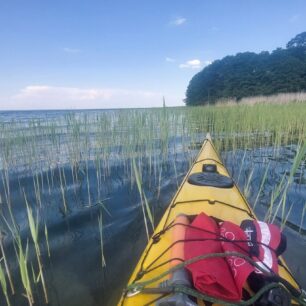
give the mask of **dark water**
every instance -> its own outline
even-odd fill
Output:
[[[136,186],[126,168],[131,166],[131,161],[106,168],[101,167],[102,180],[97,191],[97,181],[94,160],[79,165],[77,172],[78,178],[74,180],[72,171],[68,164],[63,164],[53,171],[47,170],[36,176],[32,174],[11,172],[9,176],[13,214],[19,227],[21,237],[24,244],[29,241],[29,259],[37,276],[37,266],[29,231],[24,194],[35,212],[38,211],[40,226],[40,241],[50,301],[50,305],[77,306],[116,305],[118,297],[146,243],[146,238],[139,194]],[[281,147],[277,152],[271,147],[248,150],[241,150],[222,152],[222,156],[228,169],[242,190],[247,192],[247,196],[251,204],[255,203],[263,177],[268,166],[267,178],[256,204],[255,211],[262,220],[267,216],[267,209],[270,204],[273,191],[283,178],[288,179],[296,149],[295,144],[287,147]],[[150,169],[148,158],[143,158],[139,163],[142,173],[144,190],[152,209],[156,224],[160,218],[190,166],[190,162],[196,155],[198,148],[186,152],[180,151],[181,139],[171,138],[178,148],[177,152],[169,151],[166,159],[154,158],[153,165],[157,171]],[[299,168],[288,190],[284,209],[277,212],[275,222],[279,222],[282,215],[288,216],[285,231],[288,237],[288,249],[285,254],[289,266],[303,286],[306,287],[305,266],[303,255],[306,251],[306,241],[303,234],[306,229],[306,218],[303,218],[303,211],[306,201],[306,179],[304,162]],[[20,294],[23,292],[13,243],[7,224],[2,216],[0,220],[0,230],[6,234],[4,245],[17,293],[11,300],[13,305],[27,305],[27,300]],[[51,111],[47,112],[0,112],[0,121],[20,120],[26,122],[30,120],[52,119],[67,115],[70,111]],[[1,215],[10,221],[10,217],[5,200],[4,174],[0,177]],[[101,267],[101,251],[98,218],[102,214],[103,224],[103,244],[106,267]],[[44,305],[41,286],[39,283],[34,290],[35,305]],[[51,256],[49,259],[44,234],[44,224],[47,224]],[[65,179],[65,207],[60,182]],[[40,200],[34,195],[39,185]],[[0,304],[5,305],[4,297],[0,295]],[[275,204],[280,203],[277,197]],[[204,133],[198,137],[203,138]]]

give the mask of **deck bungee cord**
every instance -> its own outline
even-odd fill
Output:
[[[127,286],[123,294],[132,296],[141,293],[148,293],[152,294],[181,292],[206,301],[215,303],[219,303],[223,305],[251,305],[270,289],[278,287],[285,288],[292,298],[301,305],[306,306],[306,295],[304,290],[299,291],[290,285],[288,282],[272,272],[268,272],[250,257],[237,252],[230,252],[226,253],[214,253],[198,256],[183,262],[155,277],[142,282],[136,282]],[[206,295],[196,290],[182,286],[174,286],[155,288],[148,288],[147,286],[160,280],[172,273],[193,263],[210,258],[225,257],[230,257],[232,256],[242,258],[251,264],[267,276],[271,276],[271,280],[277,281],[279,282],[272,282],[262,288],[256,293],[248,301],[244,301],[233,303],[229,301],[221,300],[211,296]]]
[[[270,277],[270,281],[277,281],[281,283],[295,298],[299,299],[302,295],[304,299],[303,290],[296,279],[291,275],[299,286],[299,291],[292,286],[287,281],[283,279],[279,276],[270,268],[263,262],[262,263],[265,269],[257,263],[249,256],[243,255],[245,254],[230,252],[232,253],[213,253],[208,255],[204,255],[196,257],[188,261],[184,261],[179,258],[172,258],[156,266],[152,267],[155,263],[175,245],[181,243],[208,241],[221,241],[235,244],[239,248],[241,248],[238,243],[249,243],[249,240],[231,240],[219,234],[200,228],[191,225],[187,225],[183,223],[172,223],[166,228],[161,232],[164,233],[172,228],[176,226],[183,226],[207,233],[212,234],[219,238],[212,239],[214,238],[206,239],[190,239],[178,240],[174,242],[166,249],[156,258],[150,263],[147,265],[146,269],[139,271],[135,280],[134,279],[134,283],[126,288],[126,292],[128,292],[139,285],[141,286],[142,289],[141,292],[152,293],[155,291],[155,293],[160,293],[165,291],[161,288],[155,288],[155,290],[150,290],[153,288],[148,288],[142,287],[148,285],[173,272],[194,262],[214,257],[219,257],[236,256],[242,258],[246,260],[268,276]],[[158,278],[154,279],[144,282],[137,282],[137,280],[141,279],[144,275],[151,272],[172,261],[178,261],[176,260],[182,261],[182,264],[174,268],[170,269]],[[256,243],[262,245],[268,248],[275,253],[275,250],[268,245],[261,242]],[[290,273],[286,266],[282,266]],[[161,235],[161,233],[157,233],[156,235]],[[280,260],[278,264],[282,264]],[[268,274],[267,269],[269,272]]]
[[[241,247],[236,243],[249,243],[249,240],[231,240],[217,233],[200,228],[191,225],[187,225],[183,223],[171,223],[168,227],[161,232],[156,234],[160,237],[160,235],[171,229],[176,226],[183,226],[187,228],[195,229],[196,230],[214,235],[218,237],[218,238],[195,239],[189,239],[177,240],[167,247],[163,252],[158,255],[158,257],[149,264],[148,264],[146,269],[141,270],[138,274],[142,275],[141,277],[146,273],[147,273],[153,270],[154,269],[148,270],[148,268],[149,268],[170,249],[176,244],[179,243],[191,242],[200,241],[209,241],[207,240],[216,241],[222,241],[231,243],[235,244],[239,249]],[[257,242],[257,244],[262,245],[274,251],[276,251],[266,244],[261,242]],[[271,270],[270,268],[263,263],[263,265],[265,265],[267,269]],[[154,240],[155,234],[152,238],[154,242]],[[142,267],[143,269],[143,264],[144,260],[142,262]],[[174,260],[175,259],[170,259],[170,261]],[[163,264],[170,262],[168,261]],[[156,269],[157,267],[153,268]]]

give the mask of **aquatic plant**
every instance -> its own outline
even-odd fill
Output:
[[[25,252],[24,250],[20,238],[18,239],[17,240],[17,256],[21,278],[22,284],[25,291],[25,295],[28,301],[29,306],[32,306],[34,302],[30,277],[29,278],[28,265],[28,240],[27,242]]]
[[[149,241],[149,237],[150,238],[148,225],[147,218],[148,216],[151,226],[152,230],[154,230],[154,223],[152,214],[146,197],[144,192],[142,188],[142,182],[141,177],[137,168],[136,163],[134,158],[132,163],[133,165],[133,167],[134,173],[137,186],[140,197],[145,227],[148,241]]]
[[[257,193],[256,198],[253,204],[253,209],[255,209],[260,196],[266,182],[269,169],[269,163],[266,167],[266,169],[262,178],[259,189]]]
[[[48,232],[47,226],[45,223],[44,231],[45,237],[47,248],[48,257],[50,258],[51,256],[49,241]]]
[[[10,306],[11,305],[8,294],[7,285],[5,276],[4,272],[2,268],[1,259],[0,261],[0,282],[2,289],[4,295],[6,300],[7,306]]]
[[[12,278],[8,263],[7,256],[6,258],[6,253],[4,249],[3,242],[3,234],[0,229],[0,250],[2,255],[2,259],[4,263],[5,269],[9,282],[12,294],[15,294],[15,289],[14,287]]]
[[[100,213],[98,217],[99,232],[100,236],[100,242],[101,258],[101,264],[102,270],[105,266],[106,268],[106,263],[104,255],[103,238],[103,223],[102,214],[102,210],[100,210]]]
[[[285,214],[286,210],[286,206],[287,196],[288,190],[293,181],[293,178],[302,161],[305,157],[306,153],[306,143],[302,143],[304,144],[299,144],[297,147],[297,152],[294,158],[294,159],[289,175],[286,180],[282,180],[280,185],[279,185],[277,189],[276,197],[277,199],[280,194],[280,199],[273,216],[271,220],[272,224],[273,223],[278,215],[279,210],[281,209],[281,221],[282,227],[285,225],[288,218],[290,214],[292,207],[292,205],[289,209],[286,215]],[[285,178],[286,176],[282,177]]]
[[[159,213],[149,200],[148,194],[153,195],[154,199],[163,199],[164,188],[169,180],[174,184],[179,185],[179,179],[191,164],[207,131],[211,132],[216,147],[225,156],[234,155],[238,166],[234,169],[236,181],[249,197],[255,209],[263,209],[266,213],[266,220],[280,222],[283,226],[289,221],[294,208],[288,199],[298,175],[299,182],[295,184],[303,187],[305,176],[305,150],[303,146],[306,136],[306,107],[302,102],[278,105],[251,102],[246,104],[183,108],[133,109],[110,111],[92,111],[60,113],[56,116],[30,120],[12,120],[0,122],[0,197],[1,209],[0,216],[3,227],[8,234],[7,240],[15,246],[18,263],[25,295],[30,303],[34,303],[32,291],[36,294],[42,286],[47,295],[48,282],[41,252],[44,245],[49,258],[53,253],[51,241],[49,246],[53,218],[62,218],[70,231],[69,216],[88,207],[92,219],[96,220],[92,213],[97,205],[108,213],[102,217],[102,212],[97,216],[98,220],[93,223],[100,238],[101,266],[105,268],[104,228],[112,217],[115,222],[116,214],[110,215],[112,207],[106,208],[103,202],[117,186],[111,185],[129,186],[139,194],[141,212],[147,237],[149,237]],[[17,285],[20,281],[17,276],[11,277],[9,268],[13,266],[14,257],[6,258],[6,245],[0,245],[3,256],[2,267],[5,276],[9,295],[13,290],[16,283],[16,294],[21,293]],[[276,173],[274,167],[282,157],[284,147],[290,148],[292,156],[291,167],[280,173]],[[252,161],[252,151],[257,148],[262,148],[259,163],[265,162],[260,171],[261,177],[257,176],[257,166]],[[301,217],[297,225],[303,235],[305,226],[304,217],[306,209],[304,204],[301,208]],[[34,243],[27,243],[26,236],[29,232]],[[38,236],[39,220],[41,226],[42,242]],[[22,215],[29,222],[22,222]],[[263,202],[267,203],[267,207],[261,207]],[[22,206],[28,201],[31,205]],[[269,184],[268,193],[265,188]],[[30,269],[34,263],[32,274]]]
[[[37,261],[39,269],[39,273],[44,293],[45,301],[48,305],[48,296],[46,283],[43,269],[43,265],[41,257],[41,253],[39,244],[38,239],[38,229],[39,231],[38,214],[35,222],[35,218],[34,220],[32,209],[30,208],[28,203],[26,197],[25,197],[29,226],[35,249]]]

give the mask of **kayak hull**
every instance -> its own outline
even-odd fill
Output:
[[[149,279],[156,277],[169,270],[169,263],[165,264],[171,257],[171,251],[168,249],[172,242],[171,230],[165,230],[175,219],[180,214],[194,216],[203,212],[207,215],[222,220],[227,220],[239,225],[244,219],[257,219],[246,199],[235,184],[230,188],[222,188],[210,186],[202,186],[188,183],[188,179],[192,174],[202,172],[204,165],[216,165],[218,174],[231,178],[213,145],[210,137],[207,137],[204,142],[200,151],[196,159],[180,186],[147,245],[128,283],[128,286],[136,281],[144,282]],[[157,294],[139,293],[128,297],[124,292],[118,304],[123,306],[138,305],[154,305],[154,301],[161,296]],[[279,274],[296,288],[298,288],[298,286],[290,274],[283,267],[279,266]],[[159,286],[160,282],[169,278],[169,274],[148,286],[153,288]],[[202,301],[198,301],[198,305],[204,305]]]

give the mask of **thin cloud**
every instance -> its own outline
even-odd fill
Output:
[[[207,66],[211,64],[213,62],[209,61],[206,61],[202,62],[198,59],[191,59],[193,60],[189,60],[184,63],[179,65],[179,68],[185,69],[183,68],[192,69],[199,69]]]
[[[42,99],[67,100],[94,100],[99,98],[104,99],[109,99],[113,93],[112,94],[112,90],[106,89],[83,89],[71,87],[58,87],[43,85],[44,86],[38,85],[32,85],[26,87],[22,89],[20,93],[13,97],[20,100],[35,99]]]
[[[66,87],[61,87],[45,85],[30,85],[20,90],[20,92],[9,99],[9,106],[5,107],[5,104],[0,108],[5,109],[87,109],[104,108],[151,107],[161,107],[164,93],[140,90],[131,90],[111,88],[88,88]],[[167,99],[167,105],[172,106],[179,105],[183,105],[181,98],[166,95]]]
[[[185,22],[186,24],[187,19],[183,17],[178,17],[176,18],[170,22],[171,25],[176,26],[180,26],[184,24]]]
[[[175,59],[170,57],[166,57],[165,61],[166,59],[166,62],[168,62],[172,63],[176,61]]]
[[[179,65],[179,68],[186,68],[197,69],[201,68],[201,61],[197,59],[193,59],[193,60],[186,61],[185,63]]]
[[[64,52],[74,54],[79,53],[82,51],[80,49],[74,48],[70,48],[67,47],[63,48],[63,50]]]

